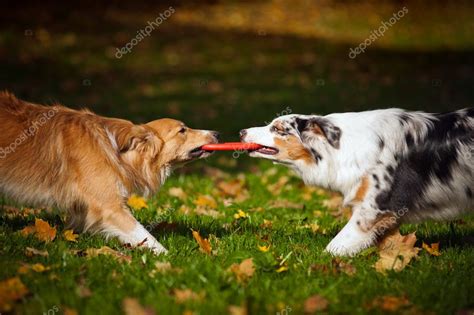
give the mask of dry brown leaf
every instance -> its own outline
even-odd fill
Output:
[[[15,277],[0,281],[0,312],[9,312],[13,309],[14,303],[24,297],[28,293],[28,289],[26,287],[21,281],[19,277]]]
[[[411,260],[413,258],[417,257],[420,248],[414,247],[416,240],[415,233],[402,236],[397,229],[381,241],[378,246],[380,258],[376,263],[375,266],[376,271],[383,273],[387,270],[391,270],[400,271],[406,267]]]
[[[183,201],[187,199],[187,195],[183,190],[182,188],[178,187],[171,187],[168,192],[170,196],[176,197],[177,198]]]
[[[131,262],[131,256],[126,255],[120,252],[114,250],[107,246],[104,246],[100,248],[90,248],[85,250],[86,256],[89,257],[96,257],[99,255],[108,255],[120,261]]]
[[[320,295],[317,295],[317,294],[310,297],[305,301],[304,306],[304,312],[308,314],[312,314],[319,311],[323,311],[327,308],[329,304],[328,300]]]
[[[253,262],[253,258],[249,258],[244,260],[239,264],[235,263],[230,266],[229,269],[235,276],[237,281],[240,283],[244,283],[250,279],[253,275],[255,271],[255,267]]]
[[[373,308],[384,310],[382,311],[394,312],[402,308],[410,305],[410,304],[409,300],[405,297],[401,297],[386,295],[388,296],[382,296],[375,299],[370,303],[368,308],[371,309],[375,309]]]
[[[72,242],[77,242],[78,234],[74,234],[73,230],[69,229],[63,232],[63,237],[64,235],[65,240]]]
[[[213,209],[217,208],[217,203],[213,197],[208,195],[200,195],[194,202],[195,205],[205,207],[213,208]]]
[[[196,293],[190,289],[174,289],[173,292],[174,297],[177,303],[184,303],[190,300],[194,301],[198,301],[202,300],[205,296],[205,292]]]
[[[422,244],[422,248],[426,250],[430,255],[436,256],[440,256],[441,254],[439,251],[439,242],[437,243],[433,243],[430,245],[427,244],[423,242]]]
[[[48,257],[49,255],[49,254],[45,249],[44,251],[29,247],[26,247],[25,251],[25,255],[29,257],[36,255],[44,257]]]
[[[125,298],[122,302],[122,309],[125,315],[153,315],[156,313],[150,308],[144,308],[139,302],[136,298]]]
[[[200,232],[196,231],[192,230],[192,234],[199,246],[201,251],[205,253],[210,255],[212,252],[212,247],[208,239],[202,238],[199,233]]]
[[[271,208],[279,208],[298,209],[302,209],[304,208],[304,204],[301,204],[289,201],[290,200],[276,200],[272,202],[271,202],[269,206]]]
[[[199,206],[194,209],[194,213],[198,215],[200,215],[209,216],[214,218],[218,218],[223,216],[223,213],[220,212],[216,210],[205,207],[204,207]]]
[[[268,220],[264,219],[262,224],[260,224],[260,227],[263,228],[271,229],[273,226],[273,222],[270,220]]]
[[[247,200],[249,197],[249,193],[245,188],[245,183],[243,180],[237,179],[233,179],[235,180],[227,181],[222,181],[216,185],[225,196],[229,196],[234,198],[236,202],[241,202]]]
[[[350,276],[354,275],[356,272],[357,271],[355,267],[351,264],[347,262],[345,262],[337,258],[336,258],[332,260],[332,264],[336,271],[337,270],[338,272],[342,272]]]
[[[289,177],[287,176],[281,176],[275,184],[269,185],[267,187],[270,192],[275,196],[280,195],[284,187],[285,187],[289,180]]]

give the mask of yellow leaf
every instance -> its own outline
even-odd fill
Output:
[[[214,198],[208,195],[200,195],[194,202],[195,205],[205,207],[213,208],[213,209],[217,208],[217,203]]]
[[[278,273],[280,273],[288,270],[288,267],[286,266],[282,266],[280,267],[275,271]]]
[[[248,217],[248,213],[247,215],[244,211],[243,212],[240,208],[236,214],[234,214],[234,217],[235,219],[246,218]]]
[[[205,253],[210,255],[212,252],[212,247],[208,239],[202,238],[199,233],[200,232],[196,231],[192,230],[192,234],[199,246],[201,251]]]
[[[28,293],[28,289],[26,287],[21,281],[19,277],[13,277],[0,282],[0,312],[8,312],[12,311],[15,301],[19,300]]]
[[[436,256],[440,256],[441,254],[439,251],[439,242],[437,243],[432,243],[431,245],[425,244],[423,241],[422,246],[422,248],[426,250],[430,255]]]
[[[128,206],[135,210],[139,210],[144,208],[148,208],[148,206],[146,200],[142,197],[132,194],[132,196],[130,196],[127,202]]]
[[[397,230],[383,239],[378,245],[380,258],[376,263],[375,266],[376,271],[383,273],[388,270],[400,271],[405,268],[412,259],[413,258],[417,257],[420,248],[413,247],[416,241],[415,233],[413,233],[403,236]]]
[[[37,264],[33,264],[31,268],[34,271],[39,273],[44,271],[48,269],[43,265],[40,263],[35,263]]]
[[[100,255],[108,255],[120,261],[131,262],[131,257],[129,256],[114,250],[107,246],[104,246],[100,248],[90,248],[85,251],[87,257],[96,257]]]
[[[259,251],[264,252],[268,252],[270,248],[271,245],[265,246],[259,246],[258,244],[257,248],[258,246]]]
[[[243,283],[250,279],[253,275],[255,271],[255,268],[253,262],[253,258],[249,258],[244,260],[239,264],[235,263],[230,266],[229,270],[234,274],[236,278],[239,283]]]
[[[67,231],[66,229],[63,233],[64,238],[68,241],[75,242],[77,242],[78,235],[76,234],[74,234],[73,230],[69,229]]]

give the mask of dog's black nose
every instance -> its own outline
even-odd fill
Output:
[[[240,133],[240,137],[243,141],[243,139],[246,135],[247,134],[247,130],[246,129],[242,129],[241,131],[240,129],[239,135]]]
[[[213,137],[217,140],[221,139],[220,138],[220,133],[216,131],[213,131],[211,132]]]

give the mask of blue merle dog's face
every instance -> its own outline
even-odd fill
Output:
[[[241,140],[244,142],[251,142],[261,144],[263,148],[249,152],[250,156],[263,158],[286,164],[294,164],[298,162],[313,163],[317,163],[318,155],[312,148],[314,140],[337,148],[339,147],[340,129],[335,126],[323,117],[310,115],[297,115],[293,114],[276,118],[269,124],[265,126],[249,128],[241,131]]]

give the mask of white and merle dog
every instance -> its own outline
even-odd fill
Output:
[[[351,219],[325,249],[335,255],[353,255],[372,245],[381,237],[402,223],[417,222],[426,219],[450,219],[474,209],[474,108],[442,114],[432,114],[420,112],[409,112],[399,109],[378,110],[355,113],[341,113],[324,116],[310,115],[288,115],[279,117],[266,126],[245,129],[240,132],[242,141],[260,143],[264,148],[250,152],[250,156],[268,159],[288,166],[297,172],[306,184],[321,186],[341,192],[344,196],[344,204],[352,206],[353,212]]]

